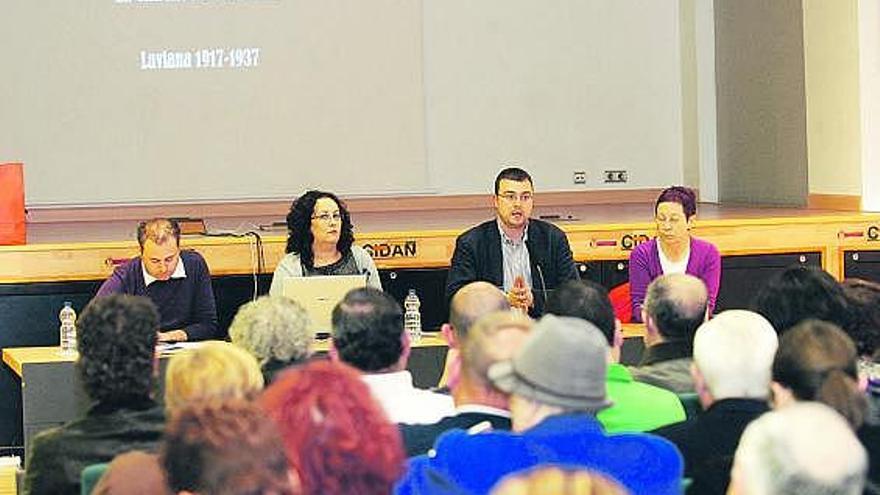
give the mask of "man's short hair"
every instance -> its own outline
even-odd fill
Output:
[[[519,182],[528,181],[533,187],[533,182],[529,173],[522,169],[517,167],[508,167],[501,170],[495,178],[494,187],[494,194],[498,196],[500,189],[500,182],[503,180],[509,180]]]
[[[167,426],[160,455],[161,462],[167,475],[169,487],[176,493],[182,491],[227,495],[249,493],[294,494],[290,482],[288,462],[280,436],[274,424],[257,404],[242,400],[199,403],[186,407],[173,416]]]
[[[742,435],[735,456],[734,481],[747,495],[856,495],[862,493],[867,469],[867,456],[865,450],[849,426],[842,417],[826,406],[815,402],[800,402],[764,414],[749,424]]]
[[[154,383],[153,362],[159,322],[158,312],[151,300],[145,297],[120,294],[114,294],[92,299],[77,320],[79,358],[76,365],[89,398],[98,402],[115,402],[150,397]]]
[[[162,218],[155,218],[150,220],[139,223],[137,230],[137,239],[141,250],[143,250],[146,241],[150,240],[157,244],[165,244],[169,239],[174,239],[176,244],[179,245],[180,239],[180,228],[177,222],[173,220]]]
[[[697,329],[705,320],[708,295],[705,285],[699,278],[686,274],[669,274],[658,277],[648,286],[644,303],[644,309],[647,315],[653,320],[661,336],[668,341],[684,341],[690,344]]]
[[[530,332],[533,322],[528,316],[520,312],[511,311],[509,309],[490,313],[482,317],[476,322],[461,343],[461,363],[462,373],[467,373],[479,383],[491,387],[491,381],[488,376],[488,369],[497,362],[512,359],[517,349],[513,349],[510,345],[504,345],[503,336],[499,333],[505,329],[515,329],[525,334]]]
[[[616,326],[614,310],[606,289],[602,286],[592,281],[576,280],[571,280],[564,283],[552,293],[548,299],[544,313],[559,316],[566,316],[584,319],[597,327],[607,339],[609,346],[614,346],[614,335]]]
[[[312,338],[311,322],[307,312],[299,303],[287,297],[264,295],[255,300],[242,305],[237,312],[229,328],[229,335],[234,344],[245,349],[255,357],[261,366],[273,360],[284,363],[303,361],[309,357]]]
[[[763,399],[768,397],[772,365],[778,344],[777,334],[771,324],[760,314],[744,310],[728,310],[719,314],[699,327],[694,340],[694,361],[713,397],[717,400],[728,398],[740,398]]]
[[[461,339],[465,338],[470,328],[484,315],[497,311],[504,311],[510,309],[509,301],[504,293],[494,285],[484,281],[478,281],[467,284],[457,291],[451,300],[449,322],[454,329],[457,337]]]
[[[401,307],[393,298],[381,291],[370,287],[350,290],[341,302],[337,304],[332,313],[333,343],[341,360],[365,372],[381,371],[394,365],[401,357],[403,350],[402,336],[403,328],[403,313]]]
[[[844,328],[849,327],[849,306],[840,284],[827,272],[817,267],[799,265],[790,267],[770,280],[757,294],[754,304],[755,310],[767,318],[780,335],[801,321],[812,318],[827,321]]]

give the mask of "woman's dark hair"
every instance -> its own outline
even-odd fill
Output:
[[[292,204],[286,219],[288,230],[288,237],[285,253],[294,253],[299,255],[302,263],[308,268],[312,268],[314,263],[313,243],[314,239],[311,230],[311,222],[316,202],[322,198],[330,198],[338,205],[342,221],[339,239],[337,243],[337,250],[344,254],[350,249],[354,241],[353,228],[348,210],[343,202],[333,193],[315,190],[309,190],[295,200]]]
[[[840,284],[828,273],[818,267],[797,265],[788,268],[770,280],[759,290],[753,303],[753,309],[768,319],[779,335],[802,321],[811,318],[830,322],[842,328],[847,328],[849,321],[849,306]]]
[[[867,407],[866,398],[858,389],[856,348],[850,338],[837,326],[827,322],[809,319],[793,327],[782,336],[772,367],[772,379],[792,391],[795,398],[799,400],[821,402],[835,409],[848,420],[855,430],[864,423]]]
[[[682,186],[672,186],[663,190],[658,197],[655,203],[655,213],[662,202],[671,202],[681,204],[687,220],[696,214],[697,207],[696,194],[694,190],[690,188]]]
[[[850,325],[844,329],[855,343],[858,354],[862,357],[873,357],[880,347],[880,284],[862,279],[848,279],[841,283],[843,291],[850,306]]]
[[[76,365],[88,396],[94,401],[115,404],[149,397],[154,387],[153,362],[159,324],[159,314],[153,302],[148,297],[117,294],[94,298],[86,307],[76,322],[79,338],[78,342],[79,358]]]

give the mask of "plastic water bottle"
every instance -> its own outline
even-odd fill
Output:
[[[62,354],[72,354],[76,352],[77,346],[76,320],[77,316],[75,311],[72,306],[72,302],[64,302],[64,306],[59,313],[60,325],[60,345]]]
[[[411,342],[417,342],[421,341],[422,331],[420,309],[420,301],[415,289],[409,289],[408,294],[404,301],[404,329],[409,335]]]

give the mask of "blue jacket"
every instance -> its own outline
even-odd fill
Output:
[[[398,495],[450,493],[485,494],[505,475],[543,464],[552,464],[587,468],[604,473],[621,483],[635,495],[643,494],[660,495],[681,493],[683,463],[681,455],[672,443],[655,435],[636,433],[606,435],[594,416],[587,414],[567,414],[549,417],[524,433],[492,432],[469,435],[465,431],[455,430],[445,434],[438,439],[433,456],[420,456],[410,459],[409,470],[395,487]]]

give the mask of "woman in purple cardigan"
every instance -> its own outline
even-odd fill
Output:
[[[696,213],[696,198],[693,190],[680,186],[673,186],[664,190],[657,199],[655,206],[655,218],[658,236],[637,246],[630,255],[629,266],[629,277],[632,307],[632,320],[636,322],[642,321],[641,311],[647,288],[651,281],[663,274],[674,273],[686,273],[700,278],[706,285],[708,292],[708,308],[710,315],[714,309],[720,281],[721,264],[719,252],[713,244],[690,235]]]

